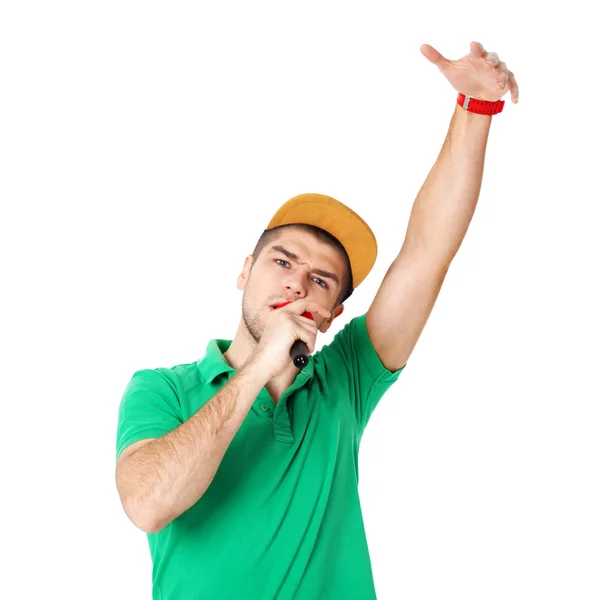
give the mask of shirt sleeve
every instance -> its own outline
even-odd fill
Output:
[[[168,433],[177,427],[183,422],[180,402],[176,384],[170,377],[159,369],[152,370],[144,369],[134,373],[124,392],[119,406],[116,442],[116,453],[117,459],[125,448],[133,443],[143,439],[160,437]]]
[[[322,362],[326,374],[339,382],[343,387],[355,413],[361,434],[362,433],[378,403],[385,393],[398,378],[406,365],[395,371],[388,370],[383,364],[373,346],[367,330],[366,313],[352,319],[334,338],[330,344],[323,347],[319,353],[319,362]]]

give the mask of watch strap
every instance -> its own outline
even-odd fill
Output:
[[[499,100],[494,102],[477,99],[463,94],[459,92],[457,102],[460,106],[469,112],[486,115],[494,115],[502,112],[505,102],[504,100]]]

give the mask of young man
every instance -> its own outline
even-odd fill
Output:
[[[502,95],[510,90],[515,103],[519,91],[513,75],[497,57],[473,41],[469,55],[452,62],[427,45],[420,48],[460,93],[444,148],[414,203],[404,244],[391,265],[367,313],[352,319],[321,352],[314,352],[318,330],[324,334],[344,309],[343,303],[370,272],[378,250],[371,230],[358,215],[337,200],[320,194],[302,194],[286,202],[274,215],[238,278],[238,288],[243,291],[242,315],[234,340],[211,340],[201,361],[174,367],[136,371],[121,400],[117,437],[117,486],[126,514],[136,526],[147,533],[153,561],[153,598],[168,600],[213,598],[258,600],[375,599],[375,591],[358,494],[358,452],[361,436],[377,403],[402,372],[430,314],[450,264],[462,241],[477,204],[491,116],[503,108]],[[296,339],[307,343],[309,362],[300,369],[291,361],[290,350]]]

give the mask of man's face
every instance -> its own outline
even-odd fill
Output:
[[[277,304],[287,301],[306,299],[323,305],[334,314],[328,320],[316,314],[315,323],[321,332],[325,332],[329,327],[333,318],[341,313],[344,307],[334,309],[344,283],[345,271],[344,260],[335,248],[318,240],[308,232],[286,227],[264,247],[257,258],[247,257],[243,270],[238,279],[238,288],[244,290],[242,302],[242,315],[247,328],[254,339],[258,342],[264,329],[267,317]]]

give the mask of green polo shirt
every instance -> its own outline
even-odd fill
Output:
[[[358,452],[362,434],[379,400],[405,367],[392,373],[383,366],[371,343],[366,326],[366,314],[352,319],[328,344],[312,356],[276,405],[263,387],[229,447],[209,488],[197,503],[157,533],[147,534],[152,558],[153,600],[372,600],[376,597],[358,490]],[[236,374],[222,356],[232,341],[212,339],[202,360],[169,368],[144,369],[134,373],[122,397],[118,415],[117,458],[126,446],[145,438],[163,436],[190,418]]]

